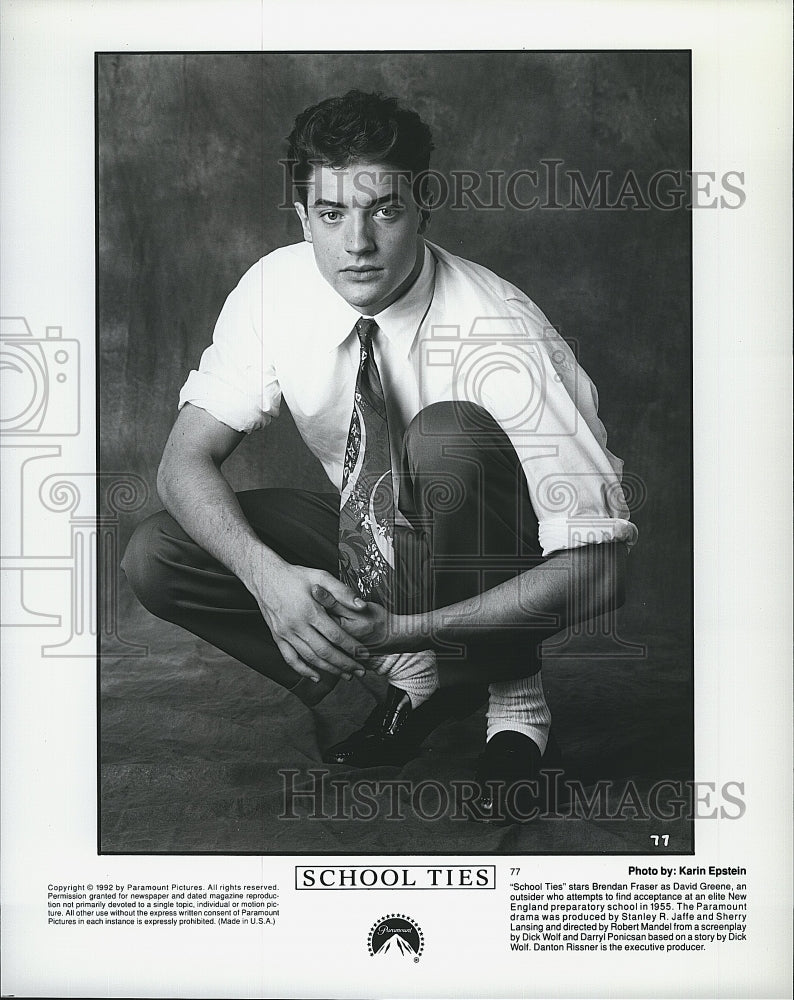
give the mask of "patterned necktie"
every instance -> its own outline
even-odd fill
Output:
[[[354,405],[345,453],[340,504],[339,539],[339,556],[340,578],[364,598],[389,607],[392,591],[394,564],[394,498],[389,438],[384,394],[372,347],[372,336],[379,328],[374,320],[362,317],[354,327],[360,342],[360,360],[355,389]]]

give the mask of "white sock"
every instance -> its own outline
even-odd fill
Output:
[[[506,731],[515,731],[526,735],[536,743],[542,755],[545,751],[551,722],[551,714],[545,699],[540,671],[532,676],[506,681],[494,682],[489,685],[489,704],[487,714],[487,741],[499,732]]]
[[[429,698],[439,687],[435,653],[429,650],[424,651],[396,654],[382,658],[382,668],[376,672],[385,674],[392,685],[406,692],[410,699],[412,708],[415,709]]]

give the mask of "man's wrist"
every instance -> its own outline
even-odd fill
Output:
[[[388,652],[415,652],[428,648],[430,644],[431,624],[430,615],[419,614],[415,615],[389,615],[385,644]]]
[[[279,555],[256,538],[250,542],[234,561],[237,564],[230,567],[249,590],[256,594],[266,594],[268,590],[278,585],[277,581],[282,577],[286,563]]]

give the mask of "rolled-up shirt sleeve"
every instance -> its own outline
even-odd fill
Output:
[[[212,342],[202,354],[198,369],[191,371],[180,392],[179,408],[189,403],[204,410],[221,422],[237,431],[248,433],[266,425],[280,412],[281,392],[267,335],[270,326],[262,292],[263,288],[262,260],[245,274],[226,300],[215,325]]]
[[[532,302],[509,302],[523,332],[518,347],[519,364],[505,366],[505,384],[489,403],[492,411],[508,433],[520,459],[539,526],[539,541],[544,557],[556,551],[618,540],[632,546],[639,536],[636,526],[632,524],[622,481],[623,461],[608,450],[606,430],[598,415],[598,399],[595,386],[578,363],[570,347]]]

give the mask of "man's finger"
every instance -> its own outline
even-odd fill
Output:
[[[312,594],[318,602],[328,609],[332,608],[338,605],[353,611],[363,611],[366,607],[366,603],[341,581],[336,580],[328,574],[325,584],[313,584],[312,589]]]
[[[322,669],[329,669],[334,668],[346,675],[362,672],[363,668],[357,661],[329,641],[321,631],[314,629],[312,633],[305,635],[305,640],[319,660],[315,665]]]
[[[317,583],[311,586],[311,594],[314,600],[327,610],[333,611],[335,608],[338,614],[338,603],[332,594],[325,588]]]
[[[295,634],[292,639],[295,649],[301,659],[311,666],[336,676],[346,676],[344,671],[331,663],[326,661],[316,653],[314,649],[303,639]]]
[[[325,603],[318,602],[327,613],[326,621],[332,622],[341,629],[346,637],[352,638],[355,648],[351,647],[342,639],[338,641],[334,637],[333,633],[329,632],[321,622],[315,619],[312,623],[331,640],[355,656],[359,656],[357,643],[368,638],[372,628],[371,622],[360,614],[352,613],[330,595]],[[314,587],[311,593],[314,597]],[[325,589],[320,587],[318,592]]]
[[[344,622],[334,618],[328,618],[324,620],[317,620],[313,622],[315,628],[331,643],[355,659],[366,659],[369,655],[368,650],[360,645],[356,638],[346,631],[344,627]]]
[[[316,584],[311,587],[311,596],[345,632],[346,634],[355,638],[362,638],[369,633],[371,626],[368,620],[358,617],[367,607],[366,603],[362,601],[360,606],[353,612],[345,605],[340,602],[322,585]]]
[[[283,640],[276,640],[278,648],[283,658],[290,668],[301,676],[310,678],[313,682],[319,682],[320,675],[303,662],[294,649],[290,644]]]

